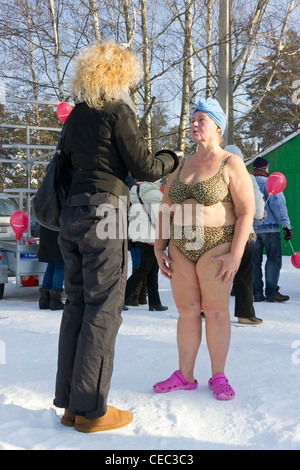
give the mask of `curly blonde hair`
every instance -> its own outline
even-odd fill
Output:
[[[98,109],[103,106],[104,101],[111,101],[119,98],[124,91],[126,92],[138,81],[141,76],[141,71],[139,62],[134,52],[113,42],[106,42],[92,45],[80,53],[74,61],[75,71],[74,75],[70,80],[70,91],[78,101],[85,101],[90,107]]]

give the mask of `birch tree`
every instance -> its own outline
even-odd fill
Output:
[[[129,1],[127,0],[122,0],[124,17],[126,30],[126,41],[128,46],[132,51],[133,49],[133,40],[136,28],[137,20],[137,12],[135,8],[133,3],[131,3],[131,8],[130,10]],[[137,110],[137,101],[136,90],[132,90],[131,98]],[[139,125],[139,117],[137,114],[137,120]]]
[[[148,147],[150,152],[152,151],[151,132],[151,116],[150,112],[154,99],[151,98],[150,68],[149,57],[149,39],[148,34],[147,13],[147,9],[146,0],[141,0],[141,16],[142,32],[143,48],[142,52],[143,60],[144,91],[144,112],[143,121],[145,124],[145,136],[148,142]]]
[[[53,31],[53,41],[54,49],[53,54],[55,65],[57,75],[58,91],[58,96],[61,101],[63,101],[64,97],[63,84],[62,73],[60,61],[60,43],[59,38],[57,21],[55,12],[54,8],[54,4],[53,0],[48,0],[49,4],[49,8],[51,23]]]
[[[212,22],[213,4],[213,0],[206,0],[205,3],[207,17],[206,24],[206,36],[207,44],[206,53],[207,57],[206,68],[206,96],[207,98],[212,96],[212,78],[213,74],[212,70],[213,60],[212,53],[213,55],[213,48],[211,44],[212,42]]]
[[[178,147],[179,151],[184,152],[185,146],[186,127],[189,108],[191,109],[195,99],[194,84],[193,54],[192,25],[192,13],[191,9],[193,4],[192,0],[185,0],[185,21],[184,28],[185,34],[184,38],[183,61],[182,97],[179,128],[178,143]]]
[[[133,40],[136,28],[137,16],[137,12],[135,8],[133,3],[131,3],[131,15],[130,12],[129,1],[127,0],[122,0],[123,6],[124,17],[126,29],[126,40],[128,45],[132,50],[133,48]]]
[[[98,41],[102,40],[101,39],[99,24],[98,15],[98,10],[96,2],[96,0],[89,0],[91,14],[93,27],[95,38]]]

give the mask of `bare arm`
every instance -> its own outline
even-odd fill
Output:
[[[245,246],[252,228],[255,211],[255,202],[253,186],[250,176],[242,160],[236,156],[231,156],[227,164],[226,172],[224,175],[228,180],[237,219],[235,225],[235,230],[230,253],[214,258],[216,260],[222,260],[223,265],[217,277],[220,280],[224,275],[224,282],[232,280],[237,271],[244,252]]]
[[[160,270],[163,276],[167,278],[171,278],[171,271],[169,266],[172,261],[165,251],[169,240],[169,227],[173,216],[172,207],[172,203],[169,198],[168,194],[170,186],[174,180],[179,169],[178,169],[168,177],[167,183],[165,187],[164,194],[160,207],[157,219],[156,232],[154,247],[155,254],[157,259]]]

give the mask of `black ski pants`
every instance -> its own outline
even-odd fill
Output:
[[[106,215],[97,215],[97,204],[78,205],[80,198],[72,197],[70,205],[64,206],[61,216],[61,228],[59,242],[65,265],[65,288],[67,299],[62,318],[59,341],[58,364],[54,404],[59,407],[67,408],[70,413],[91,419],[103,416],[107,409],[107,399],[112,375],[116,337],[122,321],[121,316],[125,292],[127,265],[127,238],[119,235],[119,211],[117,207],[118,198],[102,192],[102,203],[109,205]],[[103,223],[114,223],[115,218],[117,238],[103,238]],[[98,223],[102,224],[100,233],[97,228]]]

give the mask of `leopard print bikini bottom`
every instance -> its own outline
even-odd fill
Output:
[[[235,225],[219,226],[208,226],[188,225],[184,226],[178,225],[170,224],[170,237],[178,249],[190,260],[196,262],[200,258],[202,254],[215,247],[228,242],[232,242],[234,234]]]

